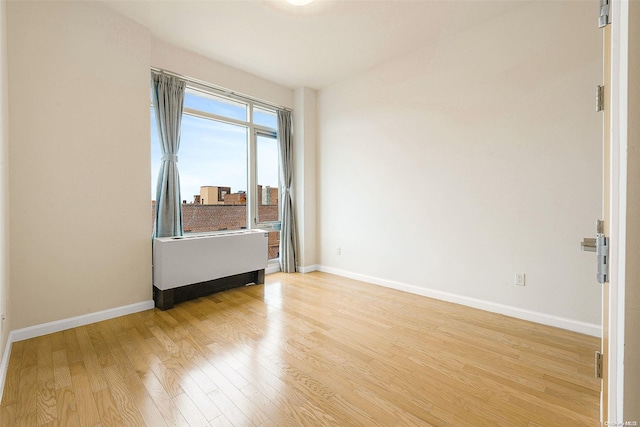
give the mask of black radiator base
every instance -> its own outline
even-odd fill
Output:
[[[251,283],[260,284],[264,284],[265,269],[254,271],[212,280],[165,290],[161,290],[153,286],[153,298],[156,307],[162,310],[167,310],[173,308],[175,304],[237,287],[243,286]]]

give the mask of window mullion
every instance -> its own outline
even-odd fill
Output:
[[[247,127],[249,126],[249,122],[239,120],[202,111],[188,108],[184,108],[183,114],[205,119],[216,120],[225,123]]]
[[[257,222],[257,202],[258,198],[257,191],[257,168],[256,153],[257,149],[256,142],[256,134],[253,123],[253,106],[249,104],[249,142],[247,153],[248,151],[248,189],[247,200],[248,228],[256,228]]]
[[[255,228],[257,221],[257,217],[258,213],[257,204],[258,197],[257,193],[256,176],[256,135],[251,126],[249,128],[249,152],[247,158],[249,162],[247,169],[249,173],[249,182],[247,192],[247,212],[248,216],[247,220],[248,224],[247,223],[248,228]]]

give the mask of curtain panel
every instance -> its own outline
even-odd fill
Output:
[[[297,259],[297,235],[293,201],[291,196],[292,188],[293,166],[293,156],[292,149],[293,145],[292,136],[292,123],[291,112],[286,110],[277,110],[278,124],[278,129],[277,129],[281,167],[280,171],[281,189],[281,217],[280,264],[281,271],[291,273],[296,271]]]
[[[161,73],[152,72],[151,76],[152,84],[152,97],[162,157],[156,191],[156,218],[153,237],[162,237],[183,236],[183,229],[179,175],[178,166],[178,154],[180,143],[181,119],[182,119],[186,81],[178,78]]]

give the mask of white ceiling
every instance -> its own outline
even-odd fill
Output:
[[[182,0],[112,1],[106,0],[103,4],[149,28],[156,38],[291,88],[303,86],[319,89],[342,79],[350,77],[427,45],[437,43],[443,38],[477,25],[488,25],[488,21],[527,3],[526,1],[473,1],[391,0],[382,1],[318,0],[304,7],[290,5],[283,0],[214,0],[202,1]]]

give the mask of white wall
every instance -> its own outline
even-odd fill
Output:
[[[226,89],[280,106],[289,108],[293,108],[293,90],[221,63],[184,50],[154,38],[152,39],[151,62],[153,66],[177,73],[209,83],[222,88]]]
[[[294,143],[293,153],[294,157],[294,195],[295,211],[299,244],[299,250],[297,262],[298,266],[298,271],[305,272],[316,268],[317,258],[316,184],[317,180],[316,149],[316,137],[317,133],[316,120],[317,91],[302,86],[294,91],[293,131]]]
[[[10,328],[10,315],[7,311],[10,299],[9,270],[9,241],[8,173],[8,140],[9,136],[8,125],[8,88],[7,69],[6,2],[2,0],[0,4],[0,315],[5,312],[6,320],[1,326],[0,339],[0,361],[4,354]]]
[[[87,2],[11,2],[7,5],[11,160],[10,207],[13,242],[11,247],[12,317],[11,330],[151,300],[151,263],[149,190],[150,186],[149,73],[151,65],[170,70],[285,107],[293,107],[293,90],[153,39],[147,29],[99,4]]]
[[[594,255],[579,252],[581,238],[592,235],[601,210],[601,116],[594,112],[594,89],[602,81],[601,35],[594,23],[594,2],[533,2],[506,15],[439,42],[318,92],[318,184],[319,262],[326,269],[406,284],[588,323],[600,325],[600,288],[595,282]],[[514,272],[526,272],[526,287],[513,286]]]
[[[148,30],[95,3],[75,2],[9,2],[7,6],[8,34],[10,129],[10,206],[12,242],[11,247],[11,296],[12,330],[144,301],[151,300],[151,263],[149,185],[150,166],[149,99],[150,36]]]

